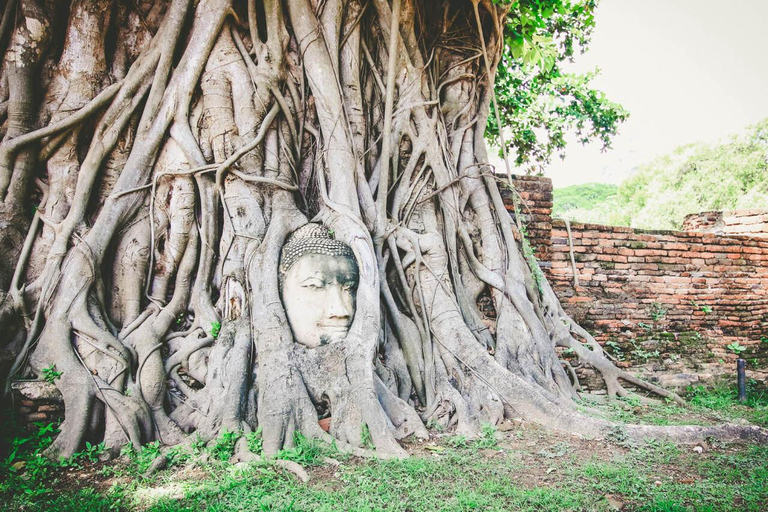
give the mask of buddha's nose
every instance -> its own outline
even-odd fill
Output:
[[[332,286],[328,297],[327,298],[328,302],[326,311],[329,318],[348,318],[351,316],[352,312],[345,297],[346,291],[340,286]]]

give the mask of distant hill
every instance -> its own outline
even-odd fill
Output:
[[[652,229],[679,229],[683,219],[687,214],[711,210],[724,210],[754,208],[768,208],[768,118],[739,136],[734,136],[726,143],[713,145],[693,144],[680,147],[673,152],[639,168],[637,172],[618,186],[593,183],[554,189],[553,215],[576,221]]]

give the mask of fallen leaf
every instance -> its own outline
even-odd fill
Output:
[[[605,495],[605,498],[611,510],[615,510],[619,511],[623,509],[624,505],[624,503],[618,499],[610,495]]]

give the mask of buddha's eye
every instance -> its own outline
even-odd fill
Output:
[[[307,288],[311,290],[319,290],[324,288],[324,284],[321,280],[317,279],[309,279],[303,282],[301,287]]]

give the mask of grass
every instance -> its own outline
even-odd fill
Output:
[[[301,463],[313,477],[307,485],[268,462],[233,465],[223,462],[234,441],[226,434],[204,448],[210,456],[205,464],[186,454],[172,454],[178,465],[146,479],[140,472],[157,453],[151,446],[147,455],[127,451],[121,463],[106,465],[93,462],[93,454],[79,457],[79,465],[62,467],[18,488],[19,472],[0,484],[0,501],[9,510],[133,510],[174,511],[285,510],[613,510],[623,504],[626,510],[764,510],[768,499],[768,447],[709,444],[703,454],[669,443],[653,442],[627,447],[608,442],[581,439],[529,427],[500,432],[486,426],[480,439],[470,439],[438,433],[429,445],[406,445],[413,457],[400,461],[368,460],[341,457],[333,446],[297,437],[295,448],[281,452],[280,457]],[[693,389],[690,398],[694,407],[732,419],[747,417],[765,405],[757,401],[751,408],[734,404],[725,391]],[[643,411],[644,416],[675,423],[677,408],[665,404]],[[250,436],[249,445],[260,447],[258,435]],[[339,465],[325,463],[328,456],[341,461]],[[637,407],[626,402],[616,410],[629,414],[622,406]],[[27,460],[20,451],[17,460]],[[63,474],[74,474],[68,481]]]
[[[737,400],[737,391],[735,387],[721,386],[710,389],[703,386],[688,387],[685,394],[687,406],[681,407],[671,402],[657,405],[643,405],[636,399],[631,398],[618,400],[603,406],[611,417],[620,421],[661,425],[699,424],[704,425],[731,422],[729,423],[747,421],[768,428],[768,389],[758,389],[754,381],[750,381],[748,385],[747,402],[741,405]]]

